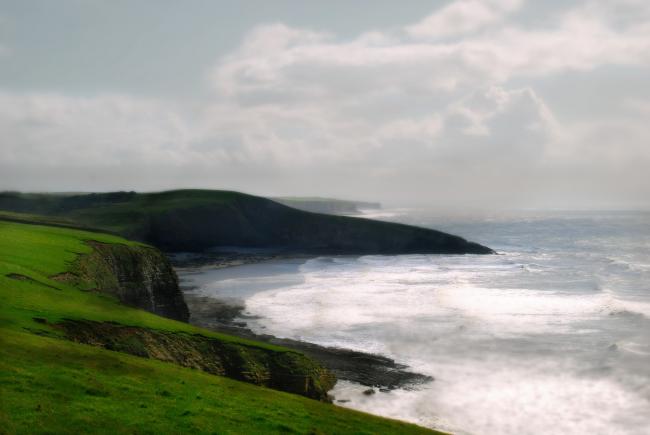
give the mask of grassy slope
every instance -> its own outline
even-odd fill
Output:
[[[84,240],[90,239],[108,243],[132,243],[114,236],[56,227],[0,221],[0,374],[0,433],[31,433],[38,432],[67,433],[162,433],[179,432],[202,433],[305,433],[314,431],[328,433],[426,433],[425,429],[399,422],[379,418],[310,400],[302,397],[259,387],[149,359],[144,359],[62,340],[48,326],[32,321],[35,316],[54,322],[66,318],[116,321],[120,323],[173,331],[197,332],[222,339],[257,344],[207,331],[120,305],[109,297],[81,290],[47,278],[65,271],[77,254],[89,252]],[[7,274],[18,274],[31,278],[22,280],[8,278]],[[286,351],[275,346],[260,345],[279,351]]]
[[[135,224],[150,215],[177,209],[188,209],[208,204],[231,208],[237,199],[253,197],[248,195],[230,191],[192,190],[187,189],[154,193],[119,192],[104,194],[61,195],[57,194],[26,194],[0,193],[0,204],[6,214],[11,209],[22,213],[32,213],[41,219],[48,219],[42,215],[53,216],[55,220],[80,223],[122,234],[132,232]]]
[[[74,287],[48,277],[67,271],[76,256],[90,252],[90,247],[83,241],[90,240],[108,243],[139,244],[111,235],[40,225],[31,225],[0,220],[0,296],[5,302],[0,319],[0,325],[8,324],[17,328],[36,328],[33,317],[43,318],[53,323],[65,319],[82,319],[100,321],[113,321],[123,324],[177,332],[198,333],[225,341],[229,341],[267,348],[278,351],[289,351],[280,347],[245,340],[197,328],[188,324],[157,316],[153,314],[118,304],[112,297],[91,292],[83,292]],[[31,280],[17,280],[5,276],[12,273],[29,277]],[[46,327],[40,327],[48,332],[52,332]]]
[[[105,228],[117,233],[128,234],[135,230],[134,223],[140,223],[149,216],[164,213],[170,210],[189,209],[206,205],[207,203],[226,208],[234,207],[235,201],[244,195],[236,192],[222,191],[185,190],[143,194],[136,194],[124,201],[112,203],[97,203],[89,207],[71,208],[64,212],[70,219],[101,228]]]
[[[0,350],[0,433],[152,433],[191,433],[246,434],[269,433],[403,434],[432,433],[422,428],[397,421],[378,418],[290,394],[251,385],[168,364],[54,339],[3,329]]]

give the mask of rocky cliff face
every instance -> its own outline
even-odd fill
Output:
[[[175,272],[166,257],[156,249],[144,246],[131,246],[115,244],[105,244],[93,241],[89,242],[93,249],[91,253],[80,256],[74,266],[74,273],[83,281],[95,283],[97,290],[116,296],[124,304],[143,309],[162,316],[186,322],[189,318],[189,312],[178,284],[178,279]]]
[[[331,389],[336,381],[335,376],[316,362],[298,352],[225,336],[217,337],[195,333],[175,332],[121,324],[113,322],[101,322],[77,319],[67,319],[52,326],[64,331],[66,337],[74,341],[147,358],[152,358],[259,385],[301,395],[321,401],[329,401],[327,391]],[[178,279],[167,258],[157,249],[142,245],[110,244],[89,241],[92,251],[77,257],[69,272],[53,278],[67,281],[81,288],[88,288],[115,296],[122,303],[177,320],[188,321],[189,312],[178,284]]]
[[[201,370],[212,374],[225,376],[250,383],[305,396],[316,400],[329,401],[327,393],[334,386],[336,379],[334,375],[314,361],[300,353],[288,350],[273,350],[237,342],[224,341],[202,335],[163,331],[139,327],[125,326],[108,322],[80,321],[67,320],[56,325],[65,332],[67,337],[77,342],[101,347],[142,357],[151,358]]]

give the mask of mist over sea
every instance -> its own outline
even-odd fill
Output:
[[[255,332],[383,354],[410,366],[410,370],[436,377],[434,382],[411,389],[364,396],[365,387],[340,381],[333,392],[340,405],[458,433],[530,434],[549,433],[582,434],[650,434],[650,212],[513,212],[494,215],[445,217],[424,211],[404,210],[375,217],[449,231],[497,250],[500,255],[478,256],[403,255],[395,256],[327,257],[275,261],[217,270],[209,270],[183,277],[199,287],[196,291],[207,296],[242,299],[246,306],[244,319]]]

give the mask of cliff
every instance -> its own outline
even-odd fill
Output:
[[[3,220],[0,213],[0,373],[0,432],[9,434],[32,433],[105,433],[109,430],[133,433],[319,433],[358,434],[361,428],[366,433],[424,434],[432,431],[393,420],[383,419],[321,402],[334,380],[327,371],[300,353],[281,347],[216,333],[121,304],[114,298],[88,290],[107,279],[114,269],[108,266],[87,268],[87,274],[76,280],[60,279],[82,269],[77,260],[103,262],[112,257],[152,256],[141,262],[145,264],[156,261],[151,248],[111,235],[43,224],[46,220],[35,218],[40,224],[26,223],[36,217],[12,215],[10,221]],[[111,255],[98,252],[107,247],[111,245]],[[124,255],[123,246],[134,248]],[[87,240],[95,240],[99,245],[92,246]]]
[[[188,311],[179,288],[177,278],[166,257],[157,249],[115,236],[75,229],[15,222],[19,219],[28,220],[34,217],[12,216],[13,221],[4,221],[0,215],[0,304],[0,326],[9,325],[22,333],[34,332],[40,336],[63,338],[104,349],[166,362],[327,402],[327,392],[335,384],[335,377],[316,362],[299,352],[282,347],[213,332],[171,319],[187,320]]]
[[[115,296],[121,303],[148,311],[169,318],[186,322],[189,318],[189,312],[178,284],[178,278],[167,258],[159,251],[151,247],[101,243],[94,241],[87,241],[92,248],[90,253],[78,256],[69,273],[61,275],[58,279],[92,282],[96,285],[95,290]]]
[[[20,194],[8,193],[0,194],[0,209],[23,212],[41,213],[67,219],[72,222],[117,233],[129,238],[146,242],[167,251],[200,251],[213,248],[234,246],[264,248],[293,253],[336,254],[395,254],[418,253],[445,254],[493,254],[491,249],[456,236],[425,228],[360,218],[312,213],[288,207],[268,199],[236,192],[205,190],[179,190],[156,193],[115,192],[103,194],[69,195]]]
[[[255,346],[249,346],[239,343],[230,343],[196,334],[163,331],[146,328],[121,325],[109,322],[77,321],[67,320],[55,325],[63,330],[68,338],[74,341],[147,358],[151,358],[254,384],[284,391],[323,401],[329,401],[327,393],[337,381],[333,374],[322,368],[319,364],[297,352],[279,352]]]

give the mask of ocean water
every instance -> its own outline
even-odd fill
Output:
[[[500,255],[480,256],[405,255],[401,256],[324,257],[280,261],[207,271],[183,277],[199,287],[197,292],[210,296],[241,299],[245,304],[246,320],[253,331],[382,354],[410,366],[411,370],[435,377],[434,383],[368,396],[361,393],[367,388],[340,380],[333,392],[337,399],[350,400],[339,405],[463,434],[650,434],[650,214],[641,212],[523,212],[447,217],[420,210],[399,210],[393,213],[385,212],[376,218],[416,224],[448,231],[492,247]]]

